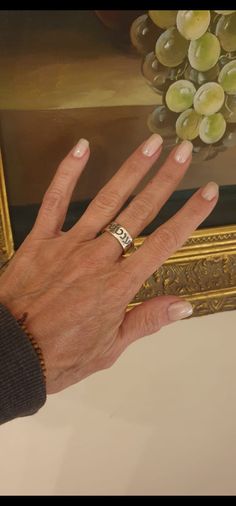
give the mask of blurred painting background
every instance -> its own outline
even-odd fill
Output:
[[[140,71],[140,58],[129,41],[129,24],[141,11],[127,11],[126,18],[118,13],[115,18],[100,16],[94,11],[0,11],[0,140],[10,209],[16,244],[20,243],[34,220],[39,204],[59,162],[81,137],[89,138],[91,146],[91,158],[78,186],[74,192],[72,205],[68,214],[68,227],[77,219],[89,201],[101,187],[116,171],[129,154],[150,134],[147,124],[147,117],[156,105],[160,104],[160,97],[148,87]],[[167,214],[175,209],[175,202],[181,203],[193,189],[213,179],[223,186],[228,186],[230,204],[234,194],[236,182],[235,156],[236,148],[231,148],[210,160],[193,164],[173,197]],[[157,164],[135,192],[140,189],[157,169]],[[212,223],[217,224],[218,217]]]

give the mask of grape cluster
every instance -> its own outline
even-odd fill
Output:
[[[236,10],[229,11],[189,10],[168,11],[160,10],[151,10],[146,14],[138,17],[133,23],[130,31],[131,41],[133,45],[142,56],[141,70],[144,77],[153,90],[162,97],[162,105],[155,108],[148,119],[148,126],[151,131],[160,133],[165,139],[168,146],[172,146],[180,139],[187,139],[193,141],[195,157],[202,159],[208,159],[214,156],[219,151],[236,145]]]

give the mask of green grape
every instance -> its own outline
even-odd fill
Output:
[[[195,40],[201,37],[207,30],[210,23],[211,18],[209,10],[179,10],[177,16],[177,27],[182,36],[188,40]]]
[[[184,80],[178,80],[169,87],[165,97],[166,103],[169,109],[174,112],[178,113],[184,111],[192,106],[194,96],[196,92],[196,88],[190,81]]]
[[[184,78],[191,81],[196,84],[198,84],[198,76],[199,72],[192,68],[191,65],[187,65],[185,69],[184,76]]]
[[[198,84],[201,85],[210,81],[213,81],[217,79],[219,74],[220,70],[218,63],[216,65],[209,70],[205,72],[198,72]]]
[[[194,107],[195,111],[199,114],[208,116],[214,114],[220,110],[224,103],[225,96],[223,88],[218,84],[214,82],[209,82],[202,85],[197,91],[194,97]]]
[[[225,101],[225,105],[228,109],[230,111],[236,114],[236,95],[231,95],[227,96]]]
[[[161,95],[167,90],[170,85],[172,81],[176,81],[184,73],[185,65],[181,64],[180,66],[173,68],[169,68],[161,64],[157,59],[154,52],[151,52],[143,57],[141,65],[141,71],[144,77],[153,90]]]
[[[215,13],[220,14],[226,16],[231,14],[235,12],[236,12],[235,10],[216,10],[213,12],[217,12]]]
[[[228,124],[231,124],[236,123],[236,113],[234,112],[229,111],[227,107],[224,105],[221,110],[221,112]]]
[[[215,33],[217,23],[220,17],[220,15],[214,11],[211,11],[211,15],[210,28],[211,33]]]
[[[169,138],[165,138],[164,149],[167,148],[171,148],[175,147],[178,142],[178,137],[176,135],[175,129],[173,129],[173,136]]]
[[[142,61],[141,68],[142,73],[145,78],[146,78],[148,82],[152,84],[155,79],[155,78],[158,73],[160,65],[156,57],[154,52],[153,51],[144,56],[144,57]]]
[[[224,136],[223,141],[224,146],[226,146],[228,148],[236,146],[236,131],[230,131]]]
[[[176,22],[177,10],[149,10],[148,13],[154,24],[161,28],[165,29],[175,25]]]
[[[176,67],[172,67],[168,70],[170,70],[170,80],[175,81],[182,77],[186,68],[186,60]]]
[[[236,94],[236,59],[235,59],[225,65],[221,70],[218,79],[218,81],[223,88],[227,94]]]
[[[190,64],[193,68],[199,71],[204,72],[209,70],[215,66],[219,58],[221,49],[220,48],[220,44],[216,36],[211,33],[207,32],[201,37],[195,41],[191,41],[189,47],[188,52],[188,56]]]
[[[149,84],[153,85],[158,74],[160,69],[160,64],[157,59],[154,52],[153,51],[144,56],[141,66],[141,71],[143,75],[148,82]],[[168,68],[167,71],[168,73]]]
[[[199,128],[202,118],[199,114],[198,114],[191,108],[181,113],[176,122],[176,132],[179,138],[183,139],[184,140],[192,140],[196,138],[199,134]]]
[[[221,112],[228,123],[231,124],[236,123],[236,95],[230,95],[228,96],[227,96],[223,107],[221,111]]]
[[[218,112],[218,113],[214,114],[210,116],[205,116],[200,123],[199,132],[200,139],[207,144],[212,144],[218,142],[223,136],[225,132],[226,128],[226,122],[222,114]]]
[[[201,162],[205,161],[207,158],[208,160],[211,155],[213,150],[215,150],[215,146],[203,143],[199,137],[196,137],[196,138],[192,140],[193,148],[193,156],[192,163]]]
[[[178,31],[176,27],[171,27],[161,34],[156,43],[155,52],[158,59],[162,64],[168,67],[176,67],[181,64],[184,60],[187,54],[188,48],[188,41],[181,36]]]
[[[231,52],[236,51],[236,12],[233,13],[228,16],[221,16],[217,24],[216,29],[216,35],[218,38],[223,49],[227,52]]]
[[[176,135],[174,127],[175,119],[175,115],[168,110],[164,105],[159,105],[161,106],[156,107],[149,116],[147,124],[150,131],[154,133],[158,133],[166,139],[176,138]]]
[[[171,69],[162,65],[157,59],[154,52],[151,52],[144,56],[141,67],[141,71],[144,77],[154,90],[161,94],[162,94],[170,82],[170,75]]]
[[[189,80],[197,84],[197,85],[201,85],[207,82],[216,80],[219,74],[220,70],[218,63],[208,71],[204,72],[200,72],[192,68],[191,65],[188,65],[185,70],[184,75],[185,79]]]
[[[231,59],[233,58],[230,58],[228,54],[224,54],[222,55],[221,55],[218,61],[218,63],[220,70],[228,63],[233,60]]]
[[[160,33],[156,25],[154,25],[148,15],[144,14],[135,19],[131,26],[130,33],[131,42],[136,49],[140,54],[146,54],[153,50],[153,46],[154,47]]]

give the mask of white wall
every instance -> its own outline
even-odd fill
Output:
[[[92,494],[165,494],[236,494],[236,311],[176,323],[158,333],[133,345],[112,369],[95,375],[62,393],[49,398],[46,406],[33,418],[17,420],[0,427],[0,494]]]

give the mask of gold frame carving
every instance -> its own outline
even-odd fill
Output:
[[[155,296],[162,295],[178,295],[188,300],[193,304],[194,310],[193,317],[223,311],[236,309],[236,225],[204,229],[196,231],[179,251],[163,264],[143,285],[129,307],[130,309],[134,306]],[[7,263],[14,254],[14,245],[10,219],[2,160],[0,154],[0,270],[4,270]],[[135,241],[133,250],[139,248],[143,243],[146,237],[139,237]],[[125,255],[133,254],[132,251]]]
[[[3,270],[4,266],[14,254],[14,249],[13,238],[10,219],[6,190],[4,174],[2,158],[0,153],[0,269]]]
[[[179,251],[164,263],[162,267],[155,272],[143,285],[130,306],[131,307],[155,296],[162,295],[179,295],[192,303],[194,309],[193,316],[198,316],[223,311],[236,309],[236,225],[220,227],[209,228],[196,231]],[[140,237],[135,240],[134,248],[136,249],[140,247],[145,239],[145,237]]]

